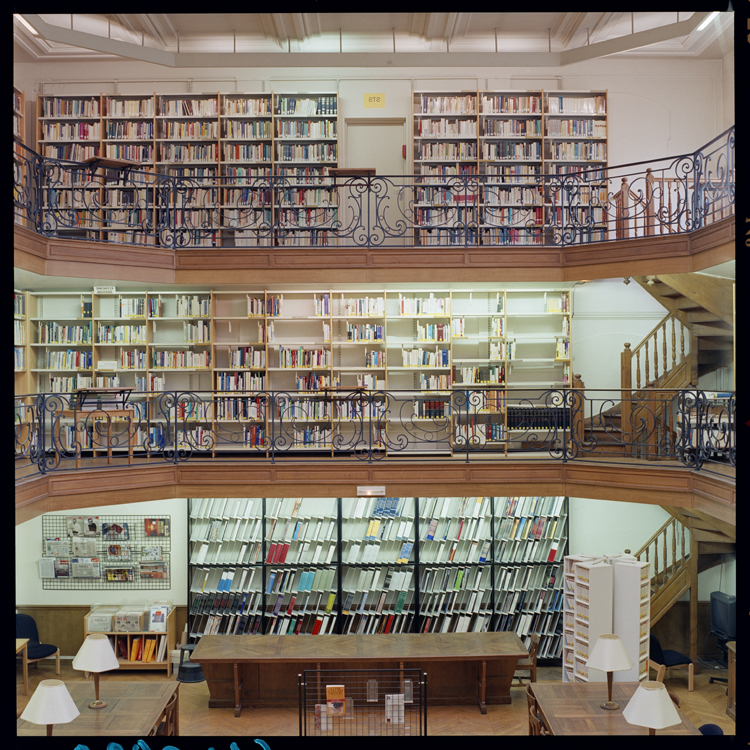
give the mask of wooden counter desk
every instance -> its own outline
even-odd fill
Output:
[[[275,635],[256,636],[206,635],[201,638],[190,659],[201,664],[210,691],[209,708],[233,706],[238,717],[244,704],[260,707],[296,705],[298,698],[297,677],[303,670],[342,668],[417,668],[428,675],[428,703],[435,705],[479,704],[481,713],[486,713],[486,704],[511,703],[510,686],[518,659],[528,657],[528,652],[519,637],[513,632],[487,633],[293,636]]]

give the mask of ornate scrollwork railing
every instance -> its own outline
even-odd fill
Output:
[[[383,461],[395,457],[425,460],[463,459],[467,462],[505,460],[616,461],[676,460],[696,470],[712,463],[736,464],[735,395],[689,390],[642,390],[629,409],[623,409],[624,400],[633,399],[631,391],[500,389],[488,385],[450,391],[330,391],[315,394],[284,391],[223,393],[175,391],[132,394],[128,403],[109,413],[107,406],[80,404],[72,394],[39,394],[15,397],[15,452],[17,476],[113,464],[132,465],[157,459],[175,464],[192,460],[275,462],[282,459]]]
[[[734,127],[693,153],[607,168],[583,169],[576,163],[555,174],[515,175],[492,174],[328,177],[302,169],[297,176],[219,174],[217,169],[169,165],[167,174],[132,166],[117,168],[103,166],[103,162],[80,163],[44,157],[14,142],[14,209],[16,222],[46,236],[86,238],[90,241],[159,246],[172,249],[210,247],[356,247],[517,245],[562,246],[693,231],[734,213],[735,197]]]

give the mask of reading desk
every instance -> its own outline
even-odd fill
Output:
[[[201,664],[210,691],[209,708],[234,706],[235,716],[239,717],[244,703],[266,707],[297,703],[297,676],[303,669],[358,668],[417,668],[428,674],[428,702],[437,705],[470,704],[477,700],[481,712],[486,713],[486,703],[511,703],[510,686],[518,659],[529,655],[521,640],[514,632],[359,635],[327,635],[319,637],[272,635],[206,635],[201,638],[190,659]]]

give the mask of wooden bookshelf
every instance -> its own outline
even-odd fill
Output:
[[[487,244],[539,245],[545,240],[558,241],[549,228],[573,222],[586,225],[575,241],[593,241],[607,239],[603,207],[603,171],[607,164],[607,91],[559,91],[551,92],[539,91],[418,91],[413,94],[413,152],[415,180],[415,245]],[[574,209],[561,203],[560,192],[543,188],[543,176],[571,174],[583,170],[585,185]],[[465,190],[457,178],[481,175],[481,184],[468,179]]]
[[[84,639],[92,632],[103,633],[109,638],[119,662],[119,669],[134,670],[166,670],[167,676],[172,675],[171,655],[176,643],[176,608],[171,605],[166,620],[166,630],[162,631],[143,630],[126,632],[111,630],[104,631],[96,630],[89,630],[89,618],[93,611],[84,616]],[[157,655],[159,643],[162,637],[166,638],[166,649],[165,658],[161,660],[146,661],[130,658],[133,653],[133,641],[138,638],[156,640]],[[148,609],[146,609],[146,619],[148,622]],[[128,654],[127,659],[122,653]]]
[[[13,136],[14,140],[24,144],[26,139],[25,124],[25,93],[21,90],[14,86],[13,89]]]
[[[206,634],[365,634],[515,631],[530,646],[530,633],[541,634],[540,658],[557,658],[561,653],[562,559],[566,542],[567,499],[563,498],[364,498],[200,499],[190,500],[190,636],[197,639]],[[518,536],[511,557],[503,560],[510,522]],[[522,521],[540,534],[534,539],[516,530]]]
[[[80,387],[127,387],[141,393],[132,400],[150,402],[161,391],[212,392],[180,399],[194,445],[203,446],[212,433],[211,454],[229,450],[264,452],[268,415],[258,392],[271,391],[285,394],[273,417],[292,450],[319,452],[360,449],[362,425],[382,431],[372,437],[373,448],[398,452],[399,439],[409,438],[409,453],[451,453],[479,449],[505,453],[533,430],[543,434],[569,430],[563,391],[571,386],[571,290],[550,288],[470,290],[339,290],[304,288],[279,292],[262,289],[219,291],[132,290],[128,291],[33,292],[18,298],[28,317],[16,317],[17,390],[69,393]],[[159,445],[164,419],[144,406],[138,410],[140,447],[147,434]],[[363,406],[355,395],[389,391],[389,411],[378,401]],[[546,402],[531,406],[538,389],[552,389]]]

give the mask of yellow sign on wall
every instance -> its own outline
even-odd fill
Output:
[[[385,108],[385,93],[364,93],[364,108]]]

